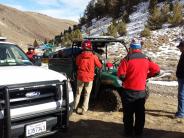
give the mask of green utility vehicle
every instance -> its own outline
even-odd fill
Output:
[[[120,92],[122,88],[122,82],[117,76],[117,68],[121,59],[127,54],[128,50],[124,43],[124,41],[115,39],[113,38],[96,38],[92,37],[94,38],[84,38],[84,40],[88,39],[91,40],[94,54],[96,54],[99,58],[103,64],[103,68],[100,70],[96,69],[95,74],[95,79],[93,85],[93,87],[90,99],[90,105],[99,103],[103,106],[106,111],[117,111],[121,109],[122,107]],[[56,55],[50,58],[48,64],[50,69],[60,72],[65,73],[70,80],[73,85],[73,90],[75,94],[76,90],[76,81],[77,83],[76,75],[77,69],[75,63],[76,56],[81,53],[81,49],[80,49],[82,41],[74,41],[71,48],[71,53],[73,54],[69,54],[69,57],[60,57],[56,56]],[[63,52],[59,51],[58,54]]]

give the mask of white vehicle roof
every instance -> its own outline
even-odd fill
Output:
[[[15,43],[7,42],[6,40],[8,39],[5,37],[0,37],[0,45],[1,43],[4,44],[11,44],[15,45]]]
[[[0,41],[6,41],[7,38],[5,37],[0,37]]]
[[[15,45],[17,44],[9,42],[1,41],[0,40],[0,44],[10,44]]]

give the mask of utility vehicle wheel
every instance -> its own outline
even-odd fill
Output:
[[[119,111],[122,107],[122,103],[121,98],[119,94],[116,90],[108,89],[104,91],[102,99],[102,104],[105,110],[108,111]]]

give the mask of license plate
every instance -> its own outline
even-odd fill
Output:
[[[41,122],[29,125],[26,126],[26,137],[31,136],[36,134],[41,133],[46,131],[46,121],[42,122]]]

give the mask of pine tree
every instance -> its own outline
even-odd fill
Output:
[[[150,0],[149,7],[149,12],[152,14],[157,6],[158,1],[156,0]]]
[[[95,16],[95,8],[92,2],[88,2],[90,3],[88,4],[84,13],[84,17],[86,17],[85,20],[86,18],[87,22],[90,22]]]
[[[183,19],[182,10],[182,6],[178,1],[174,4],[173,9],[173,14],[170,16],[169,21],[173,26],[179,25],[182,21]]]
[[[117,37],[117,29],[115,25],[113,24],[112,24],[108,27],[107,32],[108,30],[108,35],[115,36],[113,37]]]
[[[60,35],[62,38],[64,34],[63,33],[62,31],[60,34]]]
[[[113,0],[112,5],[113,17],[115,18],[119,17],[119,4],[121,4],[121,0]]]
[[[166,1],[161,9],[161,17],[162,23],[164,23],[168,21],[169,15],[170,10],[169,5]]]
[[[151,32],[149,28],[147,27],[145,27],[143,31],[141,33],[141,37],[147,37],[151,36]]]
[[[73,31],[77,30],[78,29],[78,25],[73,25]]]
[[[60,35],[56,35],[54,41],[55,39],[55,44],[58,45],[59,45],[60,42],[61,44],[61,36]]]
[[[160,18],[161,16],[161,12],[159,8],[154,8],[153,13],[152,11],[152,15],[151,13],[149,17],[148,18],[148,22],[147,20],[148,24],[147,22],[149,28],[152,30],[159,29],[161,28],[163,23],[162,24],[162,19]]]
[[[127,32],[126,27],[126,23],[122,21],[118,23],[117,28],[118,33],[122,36],[122,35],[126,35]]]
[[[116,9],[117,14],[116,12],[117,17],[120,17],[123,13],[124,9],[125,10],[124,6],[125,8],[124,2],[125,4],[125,0],[119,0],[116,8],[117,10]]]
[[[141,0],[125,0],[126,12],[127,10],[128,14],[131,14],[134,10],[134,6],[140,3]]]
[[[38,47],[39,45],[36,39],[35,40],[33,43],[34,48]]]
[[[105,6],[103,1],[99,0],[98,0],[96,4],[95,5],[95,17],[99,18],[98,19],[103,17],[105,14]]]
[[[68,34],[68,30],[64,30],[64,36],[67,32]]]
[[[129,22],[129,20],[130,22],[128,13],[125,9],[122,16],[122,18],[126,21],[124,22]]]
[[[72,42],[74,40],[82,40],[82,34],[80,30],[78,29],[74,31],[71,33]]]
[[[105,6],[105,10],[106,12],[104,13],[108,13],[106,14],[112,17],[117,17],[118,15],[117,11],[118,13],[118,8],[119,2],[120,0],[104,0]]]
[[[45,37],[44,44],[47,44],[47,39]]]
[[[169,5],[170,11],[173,11],[173,6],[174,8],[172,0],[169,0]]]
[[[111,0],[104,0],[106,12],[109,14],[111,11],[110,10],[111,4]]]
[[[80,17],[79,22],[81,27],[83,25],[87,22],[87,19],[84,17]]]
[[[72,30],[70,26],[69,25],[68,31],[69,35],[72,31]]]
[[[63,40],[64,45],[68,45],[71,44],[70,36],[69,33],[65,33]]]

